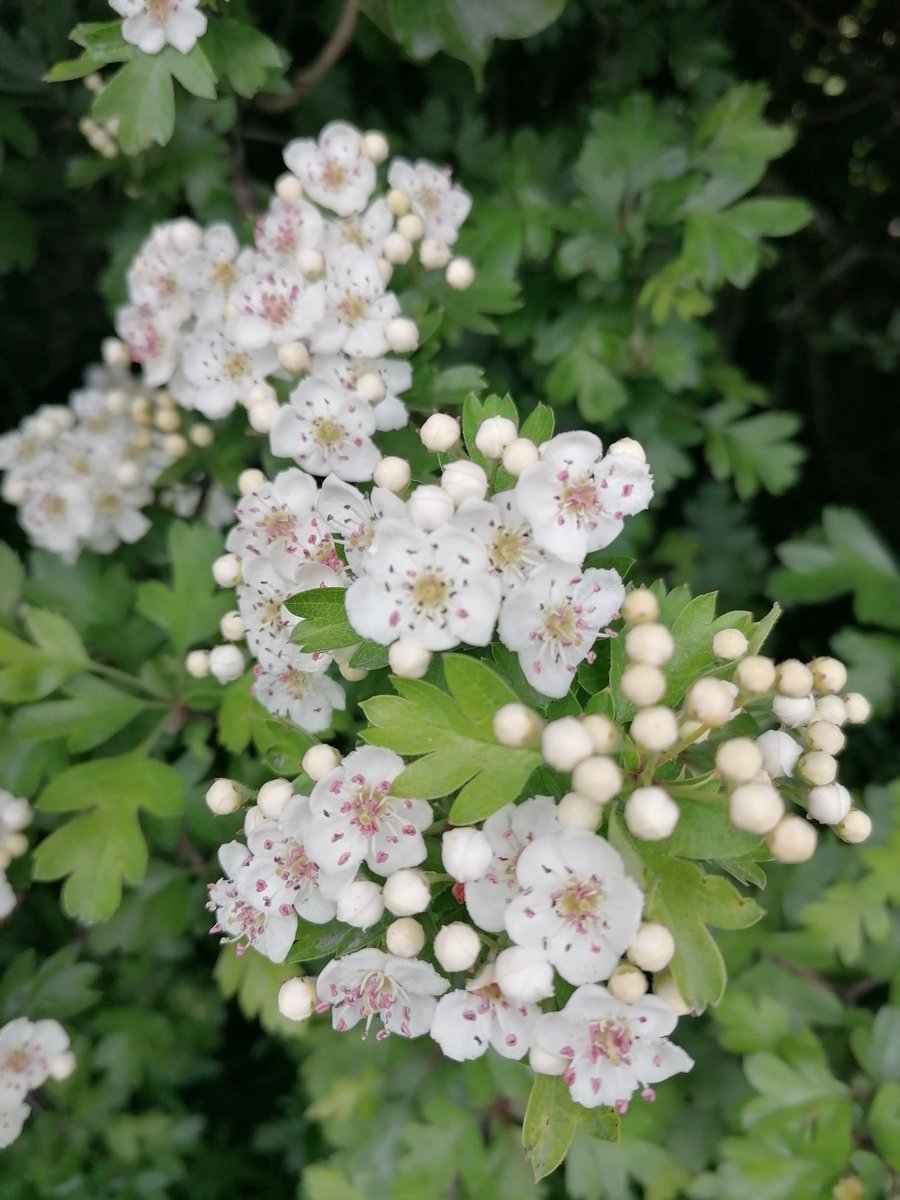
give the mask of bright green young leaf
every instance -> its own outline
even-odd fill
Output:
[[[74,664],[84,664],[88,662],[88,656],[82,641],[74,627],[60,614],[52,611],[29,608],[25,616],[25,626],[35,643],[46,655],[58,660]]]
[[[200,44],[195,44],[188,54],[182,54],[172,46],[166,46],[160,56],[172,76],[192,95],[206,99],[216,99],[216,76],[207,57]]]
[[[19,736],[39,740],[65,738],[72,753],[81,753],[101,745],[141,713],[147,711],[149,704],[144,700],[91,675],[80,675],[65,686],[68,699],[48,701],[21,709],[13,719],[12,727]]]
[[[169,530],[168,545],[172,576],[170,586],[154,580],[141,584],[138,590],[137,607],[141,614],[167,632],[175,650],[182,655],[194,644],[213,639],[218,629],[218,622],[231,605],[230,597],[218,589],[211,574],[211,564],[221,552],[221,537],[205,523],[174,522]]]
[[[381,938],[390,918],[386,918],[365,930],[355,928],[337,920],[319,925],[300,920],[295,941],[288,955],[288,962],[295,963],[313,962],[325,958],[330,959],[352,953],[369,945]]]
[[[768,1052],[749,1056],[745,1063],[745,1069],[749,1082],[760,1095],[745,1106],[742,1117],[744,1127],[749,1128],[764,1122],[776,1122],[780,1125],[795,1114],[808,1120],[812,1115],[824,1114],[834,1106],[848,1106],[850,1102],[846,1087],[830,1071],[822,1055],[803,1057],[798,1054],[795,1062],[787,1062]]]
[[[271,73],[284,65],[284,54],[271,40],[247,22],[220,13],[211,22],[202,43],[214,73],[221,78],[226,78],[238,95],[248,99],[264,89]]]
[[[117,71],[104,90],[94,101],[91,114],[99,122],[119,120],[117,139],[123,153],[136,156],[155,142],[164,147],[171,139],[175,122],[175,102],[171,71],[162,55],[139,54]]]
[[[361,639],[348,620],[345,607],[346,589],[338,587],[312,589],[292,596],[284,603],[288,610],[304,619],[293,629],[292,640],[307,652],[326,651],[359,643]]]
[[[523,1144],[537,1182],[552,1173],[562,1162],[578,1129],[601,1141],[617,1142],[619,1135],[619,1117],[613,1110],[605,1108],[594,1110],[585,1109],[573,1101],[565,1084],[560,1076],[537,1075],[533,1084],[523,1125]]]
[[[892,1081],[882,1084],[876,1093],[867,1115],[867,1123],[876,1147],[885,1160],[894,1171],[900,1171],[900,1083]]]

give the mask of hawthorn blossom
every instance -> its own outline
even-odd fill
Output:
[[[237,955],[242,955],[248,947],[252,947],[275,964],[283,962],[294,941],[298,919],[294,905],[283,898],[277,909],[263,911],[253,905],[232,876],[240,870],[247,857],[247,847],[233,840],[219,848],[219,860],[227,876],[209,885],[209,899],[206,908],[217,916],[209,933],[223,933],[222,943],[235,942]]]
[[[308,336],[321,320],[324,309],[324,292],[321,284],[309,284],[297,268],[281,262],[269,268],[265,267],[240,279],[233,292],[231,302],[238,311],[226,326],[226,331],[240,348],[258,350],[270,344],[278,346]]]
[[[675,1028],[677,1018],[668,1006],[656,996],[647,996],[632,1004],[626,1004],[613,998],[604,987],[594,984],[578,987],[561,1012],[542,1014],[537,1020],[534,1032],[534,1043],[543,1050],[568,1062],[563,1078],[574,1101],[586,1107],[611,1106],[624,1113],[635,1090],[641,1087],[643,1099],[655,1099],[651,1085],[692,1068],[693,1061],[684,1050],[668,1041],[667,1035]]]
[[[282,576],[292,580],[299,565],[312,560],[339,567],[330,534],[315,517],[314,510],[318,487],[312,476],[296,468],[288,468],[240,500],[234,510],[239,522],[229,531],[225,544],[226,549],[242,557],[268,557]]]
[[[295,645],[287,644],[276,654],[263,651],[254,671],[255,678],[251,690],[256,699],[269,711],[276,715],[285,717],[298,727],[309,733],[320,733],[330,727],[334,709],[344,710],[346,703],[346,696],[342,686],[325,673],[332,660],[327,654],[305,654]]]
[[[635,881],[626,875],[620,854],[603,838],[587,831],[570,829],[536,838],[519,856],[515,874],[523,893],[511,901],[505,912],[506,930],[516,944],[542,951],[564,979],[577,985],[607,979],[639,930],[644,896]]]
[[[276,195],[270,201],[266,212],[256,223],[254,240],[258,253],[270,260],[287,260],[294,263],[298,252],[303,249],[319,249],[322,244],[324,228],[323,218],[314,206],[302,200],[285,202]]]
[[[385,390],[384,397],[371,405],[377,431],[383,431],[404,428],[409,422],[409,412],[399,396],[412,386],[412,367],[408,361],[384,358],[348,358],[345,354],[329,355],[320,354],[314,358],[310,373],[312,377],[355,393],[361,376],[374,373],[380,380]]]
[[[290,641],[291,630],[301,619],[284,608],[284,602],[298,591],[297,584],[280,574],[272,560],[266,556],[247,559],[242,566],[242,581],[237,588],[237,606],[243,620],[246,644],[257,658],[265,647],[275,654]]]
[[[361,1021],[365,1022],[364,1037],[368,1033],[374,1018],[380,1019],[383,1028],[375,1035],[380,1039],[392,1033],[409,1038],[421,1036],[429,1031],[436,1007],[435,997],[442,995],[450,985],[430,965],[417,959],[404,959],[370,948],[331,961],[319,975],[316,987],[322,1008],[331,1007],[333,1028],[340,1033],[351,1029]]]
[[[27,1093],[42,1085],[50,1077],[53,1060],[69,1049],[69,1037],[57,1021],[48,1019],[35,1022],[21,1016],[9,1022],[0,1031],[0,1111],[14,1107],[21,1103]]]
[[[177,222],[167,222],[155,226],[128,268],[126,279],[129,299],[140,308],[152,312],[167,328],[178,328],[191,314],[193,303],[179,267],[184,254],[173,241],[173,231],[177,226]],[[198,239],[201,235],[199,226],[195,226]]]
[[[13,1143],[18,1138],[31,1111],[29,1105],[25,1102],[19,1102],[7,1107],[0,1107],[0,1149],[4,1149]]]
[[[409,198],[412,211],[420,218],[424,226],[424,236],[450,246],[457,240],[459,228],[468,216],[472,202],[471,197],[457,184],[453,183],[449,170],[444,170],[423,159],[413,164],[401,158],[395,158],[391,164],[388,173],[390,187],[404,191]]]
[[[496,982],[493,965],[489,964],[473,979],[467,982],[464,990],[456,990],[445,995],[438,1001],[430,1032],[446,1057],[461,1062],[481,1057],[490,1046],[505,1058],[522,1059],[532,1044],[535,1025],[541,1011],[535,1004],[516,1004],[504,997]]]
[[[151,308],[137,305],[127,305],[118,310],[116,316],[116,329],[119,335],[128,345],[133,361],[141,366],[145,384],[153,387],[162,386],[168,382],[176,371],[181,345],[181,337],[178,325],[170,322]]]
[[[505,914],[507,906],[522,890],[516,875],[516,867],[522,850],[537,838],[560,830],[555,801],[549,796],[536,796],[521,803],[505,806],[485,820],[481,831],[490,843],[494,853],[488,868],[479,879],[466,883],[464,889],[465,904],[471,918],[484,931],[494,933],[505,930]]]
[[[517,585],[524,582],[538,567],[555,561],[554,557],[535,542],[530,525],[521,510],[515,491],[498,492],[488,500],[463,502],[453,520],[453,524],[470,532],[486,545],[493,574],[500,580],[505,596]]]
[[[17,903],[15,893],[8,881],[4,868],[0,867],[0,921],[13,912]]]
[[[446,524],[431,534],[395,519],[385,519],[379,524],[365,564],[365,575],[353,582],[347,592],[346,609],[349,622],[361,636],[386,645],[403,636],[432,651],[449,649],[462,642],[472,645],[485,645],[491,640],[500,600],[500,584],[491,574],[486,548],[472,534]]]
[[[122,36],[125,41],[135,45],[144,54],[157,54],[167,44],[171,45],[182,54],[187,54],[207,29],[207,18],[198,8],[199,0],[108,0],[111,8],[125,18],[122,25]]]
[[[322,484],[317,503],[317,514],[327,525],[336,541],[343,546],[348,565],[356,571],[364,570],[366,554],[371,544],[379,521],[386,518],[403,519],[405,504],[399,497],[383,488],[374,487],[367,496],[335,475],[329,475]]]
[[[622,530],[624,517],[646,509],[652,496],[652,481],[647,464],[631,454],[617,451],[604,457],[602,444],[597,435],[584,431],[559,434],[543,445],[541,461],[526,467],[518,477],[515,491],[521,510],[531,523],[536,544],[566,561],[582,563],[588,552],[606,547]]]
[[[253,387],[262,383],[278,366],[277,352],[270,344],[254,350],[241,347],[219,327],[207,326],[196,330],[184,338],[181,359],[181,375],[172,382],[171,391],[181,406],[197,410],[210,419],[217,419],[228,415],[236,405],[245,401]]]
[[[84,542],[90,534],[93,523],[87,488],[74,482],[46,477],[31,484],[25,499],[19,509],[19,521],[32,543],[57,555],[66,562],[72,563],[76,560]]]
[[[311,348],[315,354],[334,354],[340,351],[355,357],[374,358],[385,354],[388,349],[386,327],[401,311],[396,294],[388,291],[376,257],[349,245],[329,259],[324,286],[324,313],[311,332]]]
[[[379,198],[370,204],[368,208],[360,214],[347,216],[342,219],[326,221],[324,228],[324,248],[327,256],[333,255],[346,246],[353,246],[376,257],[380,255],[386,238],[393,230],[394,218],[384,198]]]
[[[358,130],[346,123],[335,120],[324,127],[317,141],[312,139],[295,139],[286,145],[283,157],[288,168],[300,181],[306,193],[312,200],[340,216],[345,216],[363,211],[376,184],[376,167],[364,153],[361,136]]]
[[[545,695],[560,698],[569,692],[578,664],[592,656],[594,643],[617,613],[626,594],[620,577],[615,570],[590,568],[582,572],[573,566],[549,564],[536,569],[526,582],[512,589],[506,597],[499,616],[498,635],[505,646],[518,654],[520,664],[530,684]]]
[[[217,222],[203,228],[200,246],[181,257],[177,267],[178,279],[182,287],[190,290],[194,316],[199,324],[222,320],[226,303],[240,277],[251,270],[256,258],[251,247],[242,248],[231,226],[223,222]]]
[[[343,479],[355,481],[369,480],[382,455],[370,438],[375,430],[375,420],[370,406],[354,395],[310,377],[291,392],[290,403],[282,408],[269,433],[270,448],[275,456],[293,459],[312,474],[322,476],[332,473]]]
[[[350,753],[340,764],[317,782],[312,792],[310,805],[315,821],[308,836],[309,851],[322,870],[333,871],[351,865],[355,867],[364,861],[373,873],[386,877],[399,869],[417,866],[426,858],[426,846],[421,833],[433,823],[434,815],[430,804],[423,800],[394,797],[391,783],[404,768],[403,758],[388,749],[365,746]]]

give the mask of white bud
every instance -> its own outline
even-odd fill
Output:
[[[670,836],[678,821],[680,814],[679,808],[664,789],[658,786],[651,786],[636,789],[627,800],[624,812],[626,824],[633,835],[644,840],[662,840]]]
[[[176,459],[183,457],[188,452],[188,442],[180,433],[169,433],[163,439],[162,446],[165,453],[171,458]]]
[[[447,284],[455,290],[463,291],[468,289],[474,281],[475,277],[474,266],[468,258],[460,257],[452,258],[446,267],[445,276]]]
[[[593,752],[599,754],[606,754],[612,752],[620,743],[620,730],[608,717],[602,714],[588,714],[582,718],[581,725],[590,738]]]
[[[791,864],[806,862],[813,857],[817,843],[817,834],[814,826],[804,819],[796,815],[786,815],[768,835],[766,840],[773,857],[779,862]]]
[[[519,748],[530,744],[536,737],[540,728],[539,719],[535,713],[524,705],[517,703],[511,703],[502,707],[495,712],[492,723],[494,736],[500,744],[510,747]]]
[[[590,735],[581,722],[574,717],[568,716],[549,723],[543,730],[541,738],[541,749],[543,758],[551,767],[564,772],[572,771],[579,762],[592,754],[593,746]]]
[[[277,391],[269,384],[264,382],[255,385],[249,392],[246,397],[244,403],[246,408],[249,409],[259,404],[268,404],[272,401],[277,401]]]
[[[224,614],[219,623],[220,635],[227,641],[236,642],[242,640],[245,634],[245,625],[240,612],[236,608]]]
[[[435,412],[424,423],[420,431],[419,435],[423,445],[427,450],[439,453],[449,451],[459,442],[460,436],[459,422],[454,418],[446,414]]]
[[[291,173],[284,173],[275,180],[275,191],[278,198],[287,204],[297,203],[303,196],[303,188],[299,179]]]
[[[424,226],[420,218],[416,214],[410,213],[399,218],[397,222],[397,231],[410,241],[414,243],[419,242],[423,235],[424,231]]]
[[[476,463],[466,460],[459,460],[448,464],[443,469],[440,486],[447,492],[457,507],[465,501],[475,501],[484,499],[488,488],[488,479],[483,469]]]
[[[284,369],[294,374],[299,374],[308,370],[310,363],[310,357],[306,345],[302,342],[297,341],[283,344],[277,348],[278,361]]]
[[[203,230],[196,222],[188,218],[181,218],[172,223],[169,234],[172,244],[179,252],[186,253],[197,248],[202,244]]]
[[[391,189],[388,193],[386,200],[389,211],[396,217],[401,217],[406,215],[410,210],[410,200],[407,193],[399,189]]]
[[[268,433],[274,424],[280,412],[280,406],[277,400],[272,399],[268,401],[260,401],[254,404],[247,410],[248,422],[254,431],[260,433]]]
[[[5,869],[14,858],[20,857],[26,853],[29,847],[28,838],[21,832],[10,832],[5,835],[3,842],[3,849],[0,853],[0,869]]]
[[[421,678],[426,674],[432,658],[432,652],[410,638],[401,638],[390,646],[388,650],[389,665],[393,674],[402,678]]]
[[[784,725],[790,728],[796,728],[808,724],[813,718],[815,714],[815,698],[811,695],[800,697],[790,697],[777,694],[772,701],[773,712]]]
[[[106,406],[109,412],[113,415],[122,415],[130,409],[128,393],[121,389],[113,389],[106,394]]]
[[[247,468],[238,475],[237,483],[239,492],[242,496],[246,496],[257,491],[267,483],[267,479],[264,473],[257,468]]]
[[[278,821],[293,795],[293,786],[289,780],[282,778],[275,778],[264,783],[260,788],[257,795],[257,805],[266,819]]]
[[[836,693],[840,691],[846,686],[847,678],[847,671],[845,665],[837,659],[827,656],[821,656],[814,659],[810,665],[815,690],[822,693]]]
[[[714,728],[721,728],[729,721],[733,710],[733,694],[726,682],[712,677],[705,677],[694,682],[687,691],[686,704],[688,711],[697,721]]]
[[[447,873],[456,881],[465,883],[481,878],[487,870],[493,858],[493,849],[485,834],[481,830],[470,827],[460,827],[443,833],[441,848],[442,862]]]
[[[607,989],[614,998],[625,1004],[634,1004],[646,994],[648,989],[648,981],[643,972],[633,965],[623,964],[616,968],[607,983]]]
[[[655,974],[667,967],[674,955],[676,947],[674,939],[669,929],[658,923],[647,922],[642,924],[627,951],[627,956],[638,968]]]
[[[420,485],[413,490],[407,503],[407,515],[414,524],[426,532],[430,532],[449,521],[456,510],[452,497],[438,485]]]
[[[487,418],[480,424],[476,434],[475,445],[479,452],[489,459],[500,459],[507,446],[517,439],[518,435],[516,424],[508,418],[499,415]]]
[[[395,916],[408,917],[422,913],[429,907],[431,896],[427,879],[422,871],[413,869],[401,869],[390,875],[383,884],[383,897],[386,909]]]
[[[371,405],[379,403],[386,394],[386,387],[380,375],[376,372],[369,371],[362,374],[357,378],[355,390],[360,399]]]
[[[619,439],[607,447],[607,455],[614,454],[628,454],[645,464],[647,460],[646,455],[643,447],[639,441],[629,437]]]
[[[674,650],[674,642],[670,631],[663,625],[653,622],[639,624],[629,629],[625,637],[624,647],[626,656],[632,661],[658,667],[665,665],[672,657]]]
[[[838,726],[823,720],[815,719],[806,728],[804,734],[805,741],[811,749],[823,751],[832,755],[838,754],[844,747],[846,739],[842,731]]]
[[[535,1003],[554,994],[554,975],[553,968],[541,951],[529,947],[513,946],[500,952],[494,964],[496,983],[507,998],[517,1004]]]
[[[200,422],[192,425],[189,430],[188,435],[190,441],[197,447],[203,449],[210,447],[213,443],[215,438],[215,433],[213,427],[206,423]]]
[[[448,972],[466,971],[472,967],[480,954],[482,946],[479,936],[471,926],[462,922],[453,922],[442,927],[435,936],[433,944],[434,955],[441,967]]]
[[[110,367],[123,366],[129,366],[132,362],[130,349],[126,343],[116,338],[108,337],[101,342],[101,353],[104,363]]]
[[[332,746],[325,743],[316,743],[309,748],[302,757],[301,768],[312,781],[317,782],[340,764],[341,757],[337,750]]]
[[[847,723],[847,711],[843,700],[839,696],[826,694],[817,699],[815,710],[815,719],[825,721],[840,727]]]
[[[620,689],[623,696],[637,707],[644,707],[655,704],[662,698],[666,690],[666,680],[662,672],[656,667],[640,663],[632,663],[625,668],[620,679]]]
[[[387,160],[390,152],[388,140],[382,131],[372,130],[362,135],[360,146],[363,154],[378,166]]]
[[[775,663],[765,656],[753,655],[745,658],[738,663],[735,670],[735,681],[743,692],[750,695],[763,695],[774,688],[776,677]]]
[[[602,805],[574,791],[570,791],[564,795],[557,805],[556,813],[560,826],[565,829],[578,829],[595,830],[600,820],[602,812]]]
[[[419,338],[418,329],[414,321],[407,318],[398,317],[391,320],[386,327],[385,335],[389,348],[396,353],[410,353],[416,350],[419,344]]]
[[[317,996],[315,988],[309,980],[302,978],[292,978],[282,984],[278,992],[277,1005],[280,1015],[290,1021],[299,1022],[307,1020],[315,1010],[317,1002]]]
[[[385,907],[380,887],[376,883],[366,880],[358,880],[345,886],[338,894],[336,899],[337,919],[356,928],[367,929],[373,926],[381,919]]]
[[[639,710],[632,720],[629,733],[637,745],[644,749],[654,752],[661,752],[674,746],[678,739],[678,724],[674,711],[663,706],[654,706]]]
[[[342,678],[351,683],[358,682],[368,677],[369,671],[366,669],[353,667],[347,663],[338,663],[338,671]]]
[[[772,779],[792,775],[803,749],[787,732],[779,730],[769,730],[756,738],[756,744],[762,756],[764,770]]]
[[[784,815],[785,807],[781,795],[768,783],[746,783],[735,788],[729,800],[729,817],[732,825],[737,829],[762,836],[771,831]]]
[[[599,804],[605,804],[620,792],[622,785],[622,774],[618,766],[612,758],[592,755],[578,762],[572,773],[572,787],[574,791]]]
[[[174,432],[180,428],[181,422],[181,418],[179,412],[164,408],[157,411],[154,417],[154,424],[161,432],[170,433]]]
[[[852,808],[836,827],[836,832],[841,839],[850,844],[857,844],[866,841],[871,834],[872,822],[868,815],[860,810]]]
[[[207,677],[210,673],[210,658],[208,650],[198,649],[188,653],[185,660],[185,668],[187,672],[192,678],[201,679]]]
[[[673,1014],[680,1017],[687,1015],[692,1011],[682,994],[671,973],[663,972],[654,978],[653,992],[669,1009]]]
[[[401,958],[415,958],[424,947],[426,938],[422,925],[412,917],[402,917],[389,925],[386,931],[386,945],[388,953]]]
[[[70,1077],[76,1069],[77,1061],[74,1054],[70,1049],[50,1057],[48,1064],[49,1075],[55,1080],[61,1082]]]
[[[124,487],[131,487],[137,483],[141,474],[137,464],[132,461],[125,461],[117,466],[115,472],[115,476],[118,483]]]
[[[242,579],[240,558],[232,552],[218,557],[212,564],[212,574],[217,585],[224,588],[231,588],[236,586]]]
[[[833,756],[822,751],[815,750],[807,753],[800,758],[798,768],[800,776],[808,783],[816,787],[833,783],[837,774],[837,761]]]
[[[755,742],[745,736],[723,741],[716,750],[715,760],[716,768],[725,780],[737,784],[748,783],[754,780],[762,769],[763,763],[762,754]]]
[[[852,804],[852,798],[846,787],[837,783],[812,787],[808,795],[807,804],[809,815],[821,824],[836,825],[843,821],[850,811]]]
[[[419,256],[422,264],[427,270],[440,269],[446,266],[450,258],[450,252],[446,244],[434,239],[428,238],[421,242]]]
[[[220,683],[225,684],[240,678],[244,671],[245,664],[243,654],[236,646],[229,644],[214,647],[210,652],[209,661],[210,674]]]
[[[394,272],[394,267],[385,257],[380,257],[378,260],[379,271],[386,286],[391,282]]]
[[[321,251],[311,247],[303,247],[296,253],[296,261],[301,272],[307,279],[314,280],[320,278],[325,272],[325,261]]]
[[[797,659],[788,659],[778,665],[776,672],[776,686],[780,695],[798,699],[808,696],[812,689],[813,683],[813,675],[809,668]]]
[[[216,778],[207,790],[205,796],[206,803],[211,812],[218,816],[234,813],[240,808],[243,801],[243,791],[234,780],[226,778]]]
[[[734,661],[744,656],[747,652],[749,644],[747,638],[740,630],[733,628],[726,628],[716,632],[713,638],[712,645],[713,652],[717,658],[726,661]]]
[[[851,724],[863,724],[868,720],[871,714],[871,705],[867,698],[859,693],[849,693],[843,697],[846,714],[846,720]]]
[[[517,477],[530,465],[539,461],[540,453],[536,444],[530,438],[518,437],[503,450],[501,460],[504,468],[512,477]]]
[[[649,588],[635,588],[627,593],[622,606],[622,615],[632,626],[656,621],[660,613],[659,603],[654,593]]]
[[[563,1075],[569,1066],[569,1060],[546,1051],[536,1044],[529,1049],[529,1064],[535,1073],[550,1076]]]
[[[398,265],[407,263],[413,255],[413,243],[400,232],[392,232],[385,238],[382,248],[383,257],[390,263]]]
[[[375,467],[373,475],[375,485],[397,494],[402,491],[409,485],[411,477],[411,468],[407,460],[394,456],[385,456]]]

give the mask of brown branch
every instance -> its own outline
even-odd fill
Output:
[[[339,19],[328,40],[314,60],[295,74],[290,91],[284,95],[258,96],[253,103],[266,113],[277,114],[287,111],[311,92],[325,77],[346,51],[354,35],[358,13],[356,0],[345,0]]]

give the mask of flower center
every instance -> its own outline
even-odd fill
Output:
[[[57,494],[51,493],[44,497],[42,504],[42,508],[45,516],[50,519],[56,520],[60,520],[65,517],[67,510],[67,506],[65,500]]]
[[[440,197],[436,189],[428,186],[422,186],[416,193],[416,199],[418,203],[427,213],[434,214],[440,209]]]
[[[579,630],[583,623],[579,621],[576,607],[567,603],[562,603],[553,607],[545,609],[542,615],[542,640],[549,642],[565,647],[581,644],[582,638]]]
[[[564,470],[556,477],[561,486],[555,498],[562,514],[575,519],[579,523],[590,523],[600,515],[601,507],[596,486],[591,476],[585,472],[575,476],[570,476],[568,471]]]
[[[2,1061],[2,1067],[6,1070],[17,1073],[23,1072],[28,1069],[31,1063],[31,1056],[27,1048],[23,1046],[17,1046],[12,1049]]]
[[[302,844],[294,842],[288,854],[282,858],[276,857],[275,861],[279,864],[276,869],[276,875],[281,878],[287,887],[298,890],[307,882],[315,884],[318,878],[318,866],[309,859]]]
[[[525,547],[526,535],[520,530],[501,529],[496,534],[489,548],[489,553],[493,566],[499,570],[518,565],[522,560]]]
[[[171,4],[171,0],[146,0],[146,4],[147,12],[151,19],[160,25],[165,21],[169,14]]]
[[[382,821],[388,808],[388,797],[390,793],[390,785],[385,782],[375,786],[366,784],[359,787],[353,792],[350,798],[342,807],[341,811],[350,814],[350,823],[358,828],[361,833],[372,835],[378,832]]]
[[[326,418],[317,422],[315,426],[315,439],[322,446],[329,449],[335,448],[343,443],[345,436],[344,428],[340,423]]]
[[[592,1064],[603,1058],[610,1066],[615,1067],[623,1063],[628,1064],[632,1043],[630,1032],[626,1025],[607,1019],[590,1025],[589,1030],[590,1043],[589,1056]]]
[[[417,607],[425,612],[432,613],[443,610],[447,607],[447,603],[450,591],[449,585],[442,573],[435,570],[427,570],[418,575],[412,587],[412,598]]]
[[[338,160],[334,159],[327,159],[322,170],[322,181],[325,186],[334,189],[339,189],[343,187],[347,181],[348,175],[346,170]]]
[[[287,667],[281,676],[281,681],[292,696],[296,699],[302,699],[310,689],[310,675],[296,667]]]
[[[263,292],[260,298],[260,311],[263,319],[272,326],[282,326],[286,324],[291,314],[293,304],[296,300],[300,290],[296,287],[292,287],[289,296],[268,292]]]
[[[236,278],[236,271],[231,263],[225,262],[216,265],[212,273],[212,281],[214,286],[218,289],[223,291],[230,289]]]
[[[223,364],[223,373],[228,380],[235,381],[242,380],[248,374],[251,363],[250,356],[247,352],[235,351],[226,358]]]
[[[261,523],[267,542],[271,542],[277,539],[295,539],[295,530],[293,516],[284,508],[267,512],[263,518]]]

